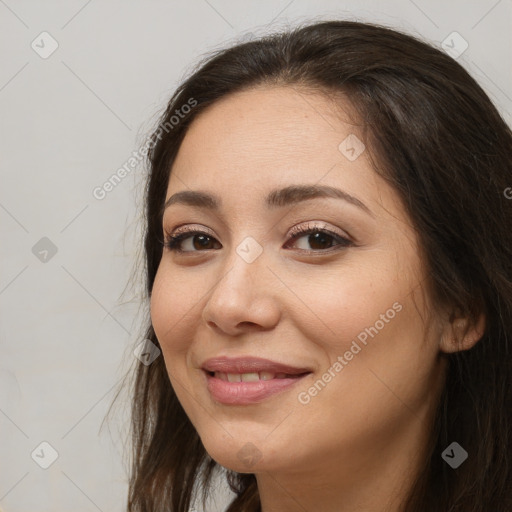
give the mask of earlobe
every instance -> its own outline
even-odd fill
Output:
[[[440,339],[440,350],[447,353],[452,353],[471,349],[482,337],[485,331],[486,323],[485,315],[481,313],[474,324],[470,324],[470,319],[467,317],[463,317],[451,315],[449,320],[446,324]]]

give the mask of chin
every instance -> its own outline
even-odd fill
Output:
[[[265,459],[262,452],[251,443],[246,443],[234,451],[227,451],[225,447],[214,451],[206,450],[215,461],[226,469],[240,473],[254,473],[273,469]]]
[[[260,429],[260,435],[250,436],[246,431],[244,435],[231,437],[227,439],[215,439],[210,438],[202,439],[204,447],[212,459],[225,468],[240,473],[285,472],[298,468],[309,455],[303,452],[298,453],[293,447],[279,441],[272,443],[270,438],[266,440]]]
[[[263,446],[263,443],[256,440],[250,441],[251,436],[246,435],[242,436],[230,436],[226,433],[220,438],[212,438],[210,429],[210,435],[200,436],[203,444],[209,456],[219,464],[227,469],[241,473],[253,473],[256,471],[266,471],[271,469],[272,461],[268,459],[268,453],[276,453],[275,450],[269,450],[268,445]]]

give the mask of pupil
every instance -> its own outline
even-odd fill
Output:
[[[209,237],[205,235],[196,235],[194,238],[195,242],[196,241],[200,238],[200,242],[198,244],[194,244],[195,248],[204,248],[208,245],[209,239]]]
[[[329,245],[327,239],[329,239],[331,235],[327,235],[323,233],[318,232],[310,235],[310,244],[314,249],[316,245],[314,244],[319,243],[321,247],[323,243]]]

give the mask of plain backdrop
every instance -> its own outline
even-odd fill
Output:
[[[410,0],[275,0],[243,1],[225,0],[155,1],[85,0],[0,0],[0,154],[1,170],[0,203],[0,508],[6,512],[51,512],[67,510],[78,512],[122,512],[126,507],[127,475],[125,438],[128,425],[127,397],[121,399],[109,422],[100,429],[123,374],[138,361],[133,354],[148,307],[142,298],[140,273],[129,286],[140,250],[141,189],[144,177],[144,166],[136,165],[119,184],[99,199],[92,193],[109,179],[142,144],[174,89],[204,54],[245,37],[251,37],[312,19],[342,18],[378,22],[410,32],[442,48],[443,41],[457,31],[455,43],[459,51],[468,46],[458,59],[483,86],[510,124],[512,108],[512,0]],[[207,512],[224,511],[228,493],[222,488]]]

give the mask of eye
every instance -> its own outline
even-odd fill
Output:
[[[319,226],[310,223],[304,226],[300,226],[293,228],[290,234],[293,242],[303,239],[306,240],[301,244],[307,247],[299,247],[299,249],[309,253],[328,252],[342,248],[350,247],[354,245],[351,240],[344,236],[331,230],[327,229],[325,225]],[[307,246],[313,247],[310,250]]]
[[[198,252],[222,247],[211,234],[207,232],[189,228],[186,228],[176,234],[167,234],[164,242],[164,246],[173,252],[179,253]],[[213,241],[217,242],[218,247],[212,247]],[[183,247],[185,244],[186,248]]]
[[[342,249],[354,245],[352,241],[346,237],[340,234],[325,228],[325,225],[321,226],[309,224],[293,228],[290,233],[291,244],[304,238],[306,240],[301,245],[309,245],[312,249],[305,247],[299,247],[300,250],[309,253],[330,252],[338,246]],[[213,237],[211,233],[191,228],[185,228],[179,232],[172,234],[166,233],[166,238],[163,245],[172,252],[181,253],[185,253],[202,252],[210,250],[222,248],[222,245]],[[290,241],[283,247],[288,248]]]

